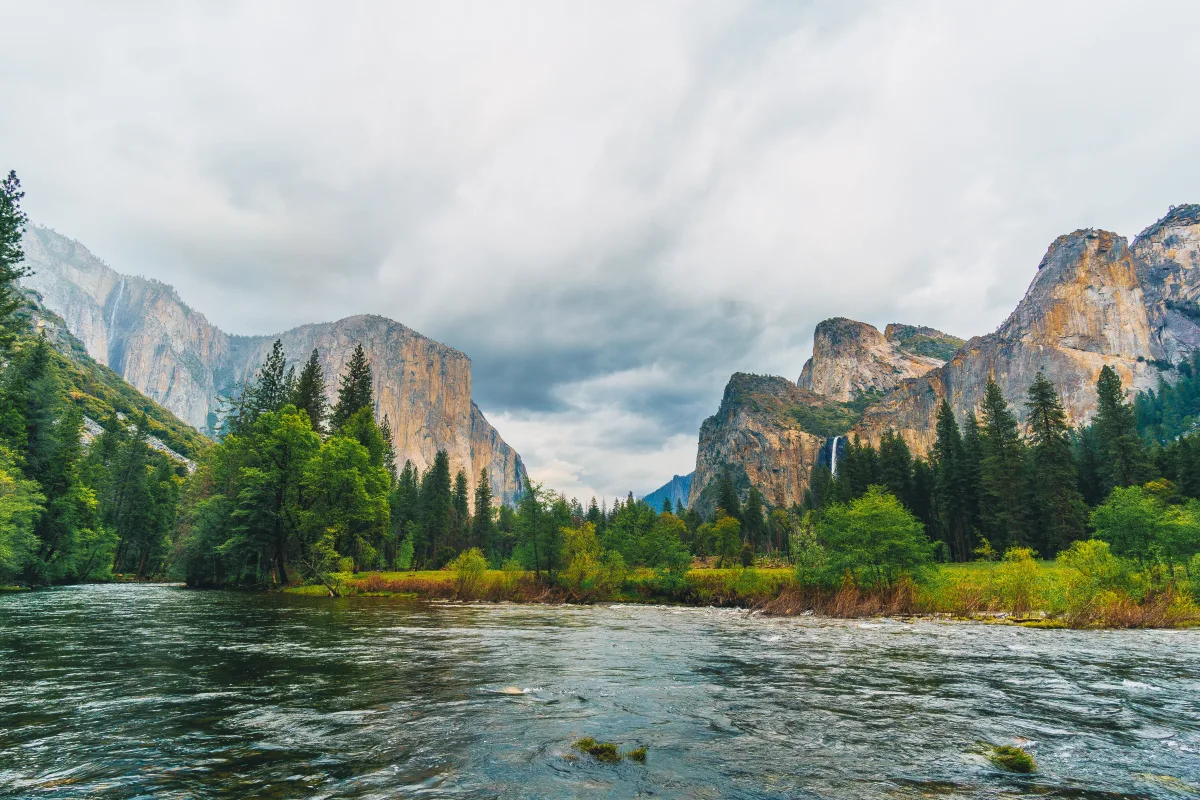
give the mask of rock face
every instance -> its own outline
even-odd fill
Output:
[[[374,371],[377,418],[391,421],[399,461],[410,460],[421,470],[431,464],[438,449],[449,452],[452,470],[465,469],[472,492],[482,468],[487,468],[493,495],[502,502],[515,503],[526,476],[521,459],[501,438],[471,399],[471,364],[466,354],[427,338],[398,323],[380,316],[360,315],[334,322],[305,325],[275,336],[244,337],[225,334],[187,306],[169,285],[116,273],[80,244],[47,229],[34,227],[25,236],[26,260],[36,273],[25,282],[42,294],[46,306],[60,315],[91,356],[182,419],[211,434],[218,421],[219,398],[239,389],[262,363],[276,338],[281,339],[289,360],[299,369],[314,348],[319,351],[331,402],[336,396],[337,381],[358,342],[362,344]]]
[[[1200,346],[1200,204],[1176,207],[1130,243],[1108,231],[1088,229],[1061,236],[1051,244],[1022,302],[995,332],[962,343],[931,329],[890,324],[883,335],[871,326],[841,318],[820,323],[814,337],[814,352],[795,387],[783,378],[733,375],[718,413],[703,423],[690,499],[695,505],[711,478],[726,466],[741,470],[773,505],[788,505],[803,497],[813,466],[830,460],[830,439],[839,433],[840,420],[850,418],[848,434],[876,444],[888,429],[898,432],[917,455],[926,455],[934,444],[937,409],[946,398],[960,419],[979,408],[988,379],[995,379],[1019,417],[1024,420],[1026,392],[1040,370],[1057,386],[1071,425],[1087,424],[1096,411],[1095,383],[1103,366],[1112,366],[1130,392],[1149,389]]]
[[[795,415],[797,408],[823,405],[825,399],[810,391],[800,388],[786,378],[736,373],[728,383],[718,412],[703,423],[700,432],[696,467],[690,489],[689,507],[708,512],[704,491],[725,468],[732,467],[751,484],[758,488],[771,506],[788,507],[803,500],[803,495],[811,480],[811,473],[826,442],[826,437],[806,432]]]
[[[1022,302],[996,332],[972,339],[946,365],[917,379],[905,381],[891,394],[869,408],[852,432],[875,444],[889,427],[902,434],[916,454],[926,454],[934,443],[937,406],[946,397],[960,418],[978,408],[989,376],[997,382],[1022,421],[1026,391],[1039,369],[1057,386],[1071,425],[1088,423],[1096,409],[1095,382],[1104,365],[1115,369],[1130,392],[1154,388],[1164,368],[1178,363],[1200,344],[1200,310],[1195,303],[1200,291],[1200,205],[1178,207],[1141,234],[1131,247],[1124,238],[1106,231],[1089,229],[1059,237],[1049,248]]]
[[[683,476],[675,475],[669,482],[653,492],[643,497],[642,500],[656,510],[661,509],[664,500],[669,500],[672,508],[679,504],[686,508],[689,507],[689,494],[693,473]]]
[[[913,351],[904,344],[919,340],[926,342],[955,342],[961,346],[961,341],[933,329],[890,324],[885,335],[869,324],[843,318],[832,318],[819,323],[814,334],[813,355],[804,365],[797,385],[835,401],[848,402],[864,394],[882,394],[896,387],[902,380],[920,376],[943,364],[943,359]]]

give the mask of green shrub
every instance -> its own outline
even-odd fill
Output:
[[[625,755],[626,758],[643,764],[646,762],[647,748],[643,746],[629,751]]]
[[[826,508],[817,527],[817,536],[829,555],[831,569],[837,575],[851,574],[860,586],[877,589],[889,588],[904,576],[917,577],[931,561],[932,546],[925,533],[923,524],[891,494],[880,486],[871,486],[863,496],[845,505],[838,503]]]
[[[485,576],[487,568],[487,562],[480,548],[472,548],[459,554],[449,565],[454,574],[456,596],[460,599],[470,600],[481,597],[485,588]]]
[[[1001,607],[1015,614],[1019,615],[1040,607],[1043,576],[1032,549],[1015,547],[1006,551],[1000,564],[996,567],[994,575],[994,590]]]

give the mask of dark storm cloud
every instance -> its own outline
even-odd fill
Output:
[[[756,2],[556,3],[33,3],[0,1],[7,46],[0,53],[0,153],[25,181],[32,217],[82,241],[115,267],[172,282],[187,301],[231,333],[266,333],[361,312],[383,313],[472,356],[476,400],[541,480],[573,493],[647,491],[693,464],[697,426],[717,408],[725,380],[736,370],[798,376],[815,323],[828,316],[928,324],[966,337],[992,329],[1020,298],[1050,240],[1077,227],[1101,226],[1132,235],[1176,203],[1198,200],[1200,112],[1179,76],[1200,74],[1200,7],[1184,3],[875,4]]]

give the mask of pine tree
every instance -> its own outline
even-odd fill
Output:
[[[905,440],[889,428],[881,438],[878,455],[879,482],[903,504],[912,511],[914,498],[911,452]]]
[[[422,509],[421,519],[424,535],[426,548],[421,558],[422,564],[429,568],[437,568],[442,565],[443,549],[447,547],[451,538],[452,496],[450,468],[448,454],[443,450],[439,450],[435,456],[434,463],[425,473],[421,480],[420,497]]]
[[[470,530],[469,508],[470,498],[468,482],[465,472],[461,469],[456,473],[452,496],[453,518],[453,546],[456,550],[463,549]]]
[[[345,373],[341,378],[337,401],[332,412],[331,423],[334,430],[338,430],[359,410],[366,407],[373,407],[373,375],[371,367],[366,358],[364,350],[360,342],[356,347],[349,362]]]
[[[983,529],[982,510],[983,484],[982,480],[983,446],[979,424],[975,412],[970,412],[965,419],[962,427],[963,455],[961,475],[962,485],[962,494],[969,541],[976,543]]]
[[[1130,486],[1142,483],[1149,477],[1149,461],[1145,444],[1138,434],[1136,419],[1132,405],[1125,402],[1121,380],[1114,370],[1107,365],[1102,368],[1097,382],[1098,408],[1093,426],[1095,433],[1105,495],[1113,488]]]
[[[308,415],[313,429],[319,433],[324,433],[324,424],[328,409],[325,393],[325,380],[318,353],[315,347],[295,383],[290,402]]]
[[[15,171],[10,171],[6,179],[0,183],[0,352],[6,351],[12,346],[16,331],[14,314],[22,302],[18,280],[31,274],[31,270],[23,264],[24,256],[21,241],[28,218],[19,206],[24,195]]]
[[[254,415],[281,410],[290,400],[295,388],[294,373],[286,372],[286,358],[281,341],[277,339],[273,344],[272,348],[259,370],[256,382],[249,390],[249,403]]]
[[[494,508],[492,502],[492,493],[489,474],[487,468],[482,468],[480,474],[474,494],[474,513],[472,521],[471,546],[482,548],[490,557],[496,553],[498,544],[495,540]],[[595,505],[593,497],[593,509]]]
[[[1049,558],[1072,542],[1085,537],[1088,511],[1078,487],[1078,477],[1069,438],[1065,412],[1053,385],[1040,370],[1029,389],[1027,404],[1031,439],[1030,458],[1031,491],[1034,502],[1033,510],[1039,533],[1036,544],[1040,553]]]
[[[973,548],[970,536],[970,523],[965,494],[966,486],[966,461],[962,436],[950,404],[944,398],[939,408],[936,428],[937,436],[932,454],[933,490],[940,531],[950,550],[952,558],[957,561],[970,560]]]
[[[741,507],[730,471],[727,467],[718,475],[718,495],[716,505],[717,509],[724,510],[726,514],[740,521],[741,517]],[[614,504],[614,515],[618,505]]]
[[[757,487],[751,486],[743,513],[743,524],[742,529],[744,542],[749,543],[755,552],[760,551],[763,547],[766,532],[765,527],[763,498]]]
[[[397,477],[396,466],[396,460],[397,456],[394,444],[393,435],[390,420],[385,413],[381,427],[381,433],[384,444],[384,450],[383,463],[394,483]]]
[[[1026,514],[1024,447],[1020,437],[1016,419],[997,384],[989,378],[983,403],[983,413],[981,481],[983,490],[981,511],[986,533],[993,547],[1001,552],[1014,545],[1024,546],[1029,544]]]

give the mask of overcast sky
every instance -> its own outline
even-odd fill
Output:
[[[258,334],[367,311],[390,316],[471,356],[475,399],[539,480],[573,495],[645,493],[694,467],[697,432],[734,370],[798,376],[816,323],[829,316],[931,325],[965,337],[993,330],[1018,301],[1052,238],[1080,227],[1103,227],[1131,237],[1175,204],[1200,201],[1200,3],[854,3],[548,2],[544,3],[42,2],[0,0],[0,167],[19,171],[32,219],[78,239],[116,268],[173,283],[184,299],[230,333]]]

